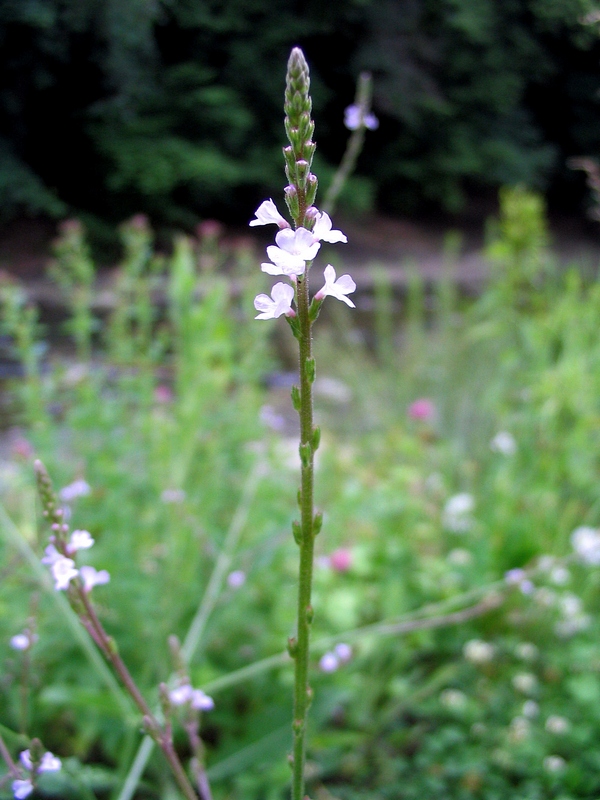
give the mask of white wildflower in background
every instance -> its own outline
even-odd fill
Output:
[[[261,294],[257,295],[254,301],[255,309],[260,312],[254,319],[275,319],[282,315],[289,315],[294,313],[292,309],[291,304],[294,298],[294,289],[290,285],[279,282],[273,286],[271,293],[271,297],[265,294]]]
[[[585,563],[594,566],[600,565],[600,530],[587,526],[580,526],[571,533],[571,544],[577,556]]]
[[[532,700],[528,700],[523,704],[522,711],[522,715],[530,719],[536,718],[539,714],[539,704]]]
[[[552,569],[550,573],[550,579],[553,584],[561,586],[564,585],[570,581],[571,575],[568,569],[562,566],[557,566]]]
[[[60,490],[59,495],[60,499],[67,503],[71,503],[77,498],[89,495],[91,491],[90,485],[84,479],[78,479]]]
[[[467,697],[462,691],[455,689],[445,689],[440,695],[440,703],[451,710],[461,710],[467,705]]]
[[[290,226],[289,222],[279,213],[275,204],[272,199],[270,199],[265,201],[260,205],[255,213],[256,218],[249,223],[251,227],[271,224],[275,224],[282,229],[291,227]]]
[[[523,716],[517,716],[511,720],[509,732],[509,735],[512,741],[516,742],[521,741],[529,736],[531,729],[530,720]]]
[[[447,558],[448,561],[451,565],[460,567],[469,566],[473,560],[473,556],[468,550],[461,548],[455,548],[448,553]]]
[[[315,394],[334,402],[345,404],[351,401],[352,397],[352,390],[347,384],[336,378],[325,376],[316,378],[314,385],[314,390]]]
[[[514,455],[516,453],[517,447],[516,441],[512,435],[512,434],[506,431],[500,431],[491,439],[490,446],[491,450],[506,456]]]
[[[515,689],[523,694],[530,694],[536,691],[538,684],[536,676],[531,673],[517,673],[512,679],[512,684]]]
[[[171,703],[178,706],[187,703],[191,699],[192,689],[191,685],[187,684],[177,687],[169,692],[169,698]]]
[[[473,526],[473,520],[471,515],[475,505],[473,496],[468,493],[459,493],[449,498],[444,507],[442,517],[442,522],[445,528],[450,531],[456,533],[462,533],[467,531]]]
[[[518,585],[527,578],[527,573],[521,568],[515,568],[505,572],[504,580],[507,585]]]
[[[534,601],[539,605],[546,608],[551,607],[557,602],[557,593],[546,587],[542,587],[535,590],[533,597]]]
[[[525,661],[533,661],[539,656],[539,651],[535,644],[528,642],[521,642],[516,646],[515,651],[516,656],[521,659]]]
[[[190,684],[183,684],[169,692],[169,698],[172,704],[178,706],[189,704],[192,709],[204,711],[209,711],[214,709],[214,700],[199,689],[193,689]]]
[[[566,766],[566,762],[561,756],[555,755],[550,755],[545,758],[543,762],[544,767],[548,772],[555,773],[563,770]]]
[[[370,130],[376,130],[379,126],[379,121],[375,115],[371,112],[364,114],[360,106],[361,105],[353,104],[345,108],[344,115],[344,124],[346,128],[353,131],[362,126]]]
[[[474,664],[482,664],[490,662],[493,658],[495,654],[495,649],[493,645],[482,640],[473,639],[466,643],[463,648],[463,654],[466,660]]]
[[[569,731],[571,726],[569,720],[564,717],[557,715],[551,715],[546,719],[545,727],[548,732],[559,735],[565,734]]]
[[[61,760],[48,751],[43,754],[39,764],[36,770],[36,774],[40,774],[46,772],[55,772],[60,770],[62,766]],[[29,796],[33,791],[33,783],[31,778],[13,780],[11,787],[15,800],[23,800]],[[33,770],[33,765],[30,752],[28,749],[21,752],[19,758],[22,766],[30,772]]]

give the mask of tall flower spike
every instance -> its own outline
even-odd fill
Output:
[[[286,165],[286,175],[290,184],[299,192],[291,195],[286,192],[286,203],[297,224],[302,225],[304,212],[314,201],[317,189],[317,180],[310,170],[316,146],[312,140],[314,129],[314,123],[311,118],[312,103],[309,93],[310,84],[308,64],[300,48],[293,48],[288,63],[284,106],[285,116],[284,126],[291,146],[283,148]]]

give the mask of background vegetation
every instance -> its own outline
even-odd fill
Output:
[[[74,212],[92,214],[115,223],[140,210],[163,222],[187,227],[205,215],[246,222],[249,208],[278,187],[280,179],[282,68],[292,45],[302,45],[311,64],[318,130],[321,181],[326,183],[344,148],[343,109],[352,101],[357,73],[364,68],[374,72],[375,108],[382,124],[346,195],[346,204],[398,212],[433,206],[454,211],[502,184],[522,182],[548,192],[554,205],[565,208],[582,199],[583,178],[565,170],[567,156],[595,155],[599,149],[598,100],[600,48],[594,26],[580,22],[593,5],[592,0],[382,0],[342,0],[333,4],[279,0],[127,0],[0,0],[0,206],[4,220],[23,213],[59,216]]]
[[[316,404],[323,431],[317,498],[326,520],[318,540],[314,662],[309,754],[310,795],[318,800],[422,797],[593,800],[600,790],[599,631],[600,494],[598,445],[600,284],[577,265],[559,272],[548,249],[542,199],[522,191],[504,191],[497,237],[489,246],[494,278],[481,299],[467,303],[455,295],[451,270],[432,296],[413,275],[399,326],[397,299],[381,277],[373,319],[359,310],[369,325],[353,328],[342,304],[318,320]],[[208,766],[216,800],[279,800],[287,795],[291,669],[282,649],[293,624],[297,550],[290,532],[297,478],[297,438],[290,406],[285,343],[292,338],[284,322],[269,345],[270,326],[252,320],[252,300],[262,278],[251,254],[179,238],[168,261],[153,254],[151,230],[139,216],[122,228],[123,254],[113,313],[102,321],[90,303],[93,272],[80,225],[64,225],[53,272],[72,303],[61,356],[45,357],[37,317],[15,284],[2,285],[2,333],[24,375],[9,386],[14,430],[0,471],[0,731],[15,754],[32,734],[65,760],[63,772],[43,777],[41,797],[120,800],[140,737],[139,722],[82,637],[39,563],[48,535],[36,507],[32,458],[44,459],[59,489],[85,477],[91,492],[72,501],[72,525],[88,528],[97,542],[88,559],[111,572],[111,583],[94,589],[102,618],[148,698],[171,670],[166,639],[173,632],[184,638],[194,616],[203,619],[191,666],[192,681],[214,697],[216,708],[202,719]],[[170,799],[176,796],[165,763],[153,757],[134,797]],[[351,645],[351,657],[327,673],[319,659],[338,644]],[[571,536],[579,526],[590,526],[595,547],[576,557]],[[10,638],[29,626],[40,638],[27,653],[10,648]],[[235,277],[233,293],[221,267],[226,259]],[[185,736],[177,731],[178,746],[185,756]]]

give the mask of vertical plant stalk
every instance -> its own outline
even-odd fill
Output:
[[[112,667],[125,689],[143,716],[144,727],[160,747],[170,767],[176,782],[187,800],[198,800],[198,797],[180,761],[173,744],[170,721],[162,725],[144,698],[119,653],[116,642],[104,629],[88,593],[79,577],[75,577],[66,590],[69,603],[94,642]],[[59,506],[48,474],[43,464],[38,460],[34,464],[39,494],[45,519],[54,533],[52,543],[61,556],[69,555],[65,545],[68,526],[64,524],[62,510]]]
[[[288,645],[289,651],[295,662],[292,767],[292,800],[302,800],[304,796],[304,778],[307,717],[312,694],[308,681],[310,646],[310,632],[313,615],[311,603],[314,545],[317,528],[314,511],[314,454],[318,446],[319,432],[313,425],[313,384],[315,377],[315,364],[312,352],[312,323],[309,299],[309,270],[312,262],[307,262],[305,270],[296,280],[296,296],[297,316],[292,323],[292,329],[299,344],[299,369],[300,387],[293,392],[293,401],[300,417],[300,432],[301,484],[299,493],[300,523],[294,523],[293,532],[300,551],[296,638],[290,638]],[[316,145],[312,141],[314,126],[311,117],[310,83],[308,65],[301,50],[294,47],[289,59],[286,80],[285,105],[285,126],[290,146],[283,148],[289,185],[286,189],[286,200],[296,228],[303,227],[311,231],[315,220],[312,207],[317,191],[317,178],[309,172]]]

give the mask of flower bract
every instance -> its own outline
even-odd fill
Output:
[[[325,284],[321,290],[315,295],[315,300],[321,300],[326,296],[332,296],[347,304],[349,307],[354,308],[355,304],[346,296],[356,290],[356,284],[349,274],[341,275],[336,281],[336,272],[332,265],[327,265],[324,271]]]
[[[255,318],[258,319],[273,319],[292,311],[291,304],[294,297],[294,289],[290,285],[279,282],[273,286],[271,297],[265,294],[260,294],[255,298],[254,303],[255,308],[260,312]]]

